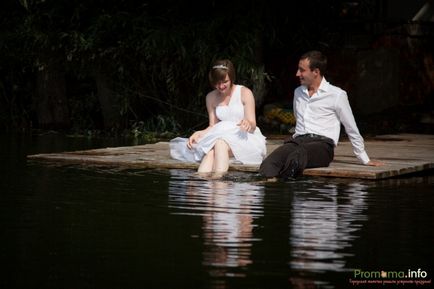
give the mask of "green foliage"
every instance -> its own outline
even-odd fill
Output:
[[[1,104],[11,109],[2,113],[2,118],[11,119],[7,114],[23,121],[7,122],[14,126],[32,122],[36,115],[35,74],[47,65],[48,60],[53,61],[63,67],[67,76],[68,103],[74,129],[101,129],[101,113],[95,76],[102,73],[110,79],[120,121],[118,128],[122,130],[134,129],[132,124],[158,122],[161,115],[170,116],[186,131],[206,123],[205,95],[210,91],[207,75],[211,63],[218,58],[231,58],[237,69],[238,82],[252,88],[259,106],[263,102],[273,78],[265,66],[266,49],[273,46],[284,51],[293,45],[305,49],[315,44],[318,37],[313,31],[320,31],[327,17],[336,17],[339,10],[327,1],[294,2],[290,4],[292,10],[281,9],[281,4],[257,0],[233,2],[228,9],[222,9],[216,1],[204,1],[192,8],[185,2],[166,0],[153,1],[95,0],[84,1],[70,0],[19,0],[7,6],[2,18],[0,50],[1,70],[9,75],[1,93],[5,95]],[[293,11],[309,11],[317,21],[306,23],[300,13],[288,13]]]
[[[205,121],[207,117],[204,99],[210,89],[207,77],[209,66],[217,58],[231,58],[236,65],[240,82],[250,87],[259,94],[264,93],[268,76],[262,63],[257,61],[257,48],[262,40],[258,37],[263,28],[253,15],[236,13],[244,9],[244,5],[235,6],[232,13],[215,13],[213,3],[202,5],[204,17],[192,17],[201,11],[191,11],[181,4],[152,1],[147,3],[119,1],[78,1],[20,0],[18,7],[11,7],[10,11],[18,11],[15,18],[8,18],[8,24],[13,28],[13,32],[1,31],[6,43],[15,43],[12,47],[0,46],[2,52],[7,52],[10,64],[15,65],[20,61],[21,67],[9,67],[16,73],[21,74],[14,81],[23,81],[29,84],[19,83],[18,87],[30,87],[29,95],[34,95],[35,83],[30,83],[31,75],[46,67],[48,59],[62,65],[68,77],[67,87],[76,86],[68,90],[69,106],[74,129],[97,129],[99,112],[96,85],[88,85],[97,70],[109,75],[115,94],[119,98],[118,109],[121,118],[120,129],[134,129],[130,123],[147,123],[147,131],[152,127],[158,130],[163,126],[177,131],[177,127],[166,124],[168,119],[176,120],[183,128],[192,127]],[[24,103],[22,108],[15,107],[11,114],[18,115],[24,110],[30,117],[35,114],[33,100]],[[164,119],[164,124],[160,115],[170,115]],[[166,4],[172,8],[167,9]]]
[[[146,142],[150,142],[154,141],[158,139],[168,139],[172,138],[176,136],[180,133],[180,127],[179,123],[175,120],[173,116],[168,116],[158,115],[157,117],[150,119],[146,121],[142,121],[134,122],[131,127],[130,131],[130,135],[138,139],[142,140]]]

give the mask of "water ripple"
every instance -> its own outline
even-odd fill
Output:
[[[290,241],[292,249],[292,259],[289,263],[293,269],[297,269],[313,271],[346,271],[344,258],[349,255],[344,253],[344,249],[351,246],[351,241],[357,237],[356,233],[361,227],[360,222],[367,220],[363,212],[367,207],[366,202],[366,187],[358,183],[353,183],[344,189],[332,184],[318,188],[310,188],[305,191],[295,191],[292,206],[290,228]]]
[[[253,231],[256,226],[254,221],[263,215],[263,187],[244,182],[236,182],[229,180],[202,180],[195,177],[186,178],[178,173],[169,185],[169,206],[172,214],[181,215],[198,216],[202,217],[202,236],[204,248],[203,255],[203,265],[210,267],[210,274],[214,276],[227,276],[235,274],[221,269],[223,268],[242,267],[252,263],[251,256],[251,250],[253,243],[261,240],[253,236]]]

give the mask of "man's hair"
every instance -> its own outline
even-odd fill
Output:
[[[303,54],[300,58],[300,60],[307,59],[309,60],[309,68],[312,70],[318,68],[320,72],[320,75],[324,75],[327,69],[327,58],[322,52],[314,50],[313,50]]]

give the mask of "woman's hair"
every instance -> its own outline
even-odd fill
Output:
[[[218,60],[214,62],[209,72],[209,80],[210,84],[214,87],[218,82],[223,81],[225,80],[226,76],[227,75],[228,75],[232,85],[234,84],[236,77],[235,69],[233,64],[230,60],[226,59],[222,59],[224,60]]]
[[[304,53],[300,58],[300,60],[307,59],[308,59],[310,64],[309,67],[312,70],[318,68],[320,72],[320,75],[324,75],[326,71],[327,67],[327,58],[323,53],[319,51],[314,50]]]

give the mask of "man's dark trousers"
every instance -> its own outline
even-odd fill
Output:
[[[301,174],[305,168],[327,167],[333,159],[334,155],[334,143],[332,139],[323,136],[312,134],[307,134],[298,136],[287,141],[281,146],[277,148],[265,158],[260,167],[259,172],[263,176],[268,177],[295,178]]]

